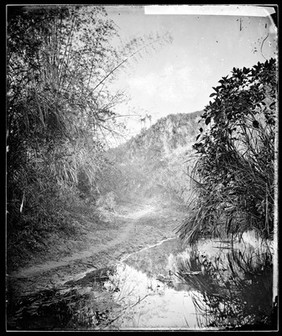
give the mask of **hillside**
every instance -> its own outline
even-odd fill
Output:
[[[118,199],[125,198],[145,197],[152,196],[159,193],[179,198],[185,201],[190,193],[190,179],[187,174],[187,169],[192,168],[192,163],[187,162],[193,159],[193,151],[192,146],[198,133],[198,128],[203,127],[200,117],[203,111],[198,111],[193,113],[186,113],[172,114],[160,119],[148,129],[143,129],[139,134],[120,146],[109,150],[106,155],[111,164],[111,171],[107,175],[103,170],[103,181],[100,182],[100,190],[102,187],[104,193],[114,191]],[[105,174],[108,178],[105,182]]]
[[[142,157],[146,157],[150,151],[155,151],[155,154],[159,156],[163,156],[171,154],[177,148],[185,146],[190,143],[195,141],[195,139],[199,126],[200,117],[203,111],[198,111],[191,113],[186,113],[172,114],[160,119],[148,129],[144,129],[137,135],[118,147],[108,151],[109,155],[117,161],[127,159],[131,160]]]

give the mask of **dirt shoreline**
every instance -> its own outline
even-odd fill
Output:
[[[133,252],[136,252],[149,245],[155,244],[164,239],[174,237],[176,228],[186,216],[185,212],[177,203],[168,203],[164,204],[158,200],[154,199],[150,199],[136,205],[128,204],[119,208],[119,210],[111,215],[111,222],[109,226],[98,234],[94,225],[93,230],[88,233],[87,240],[81,243],[80,248],[74,249],[68,255],[63,257],[58,260],[58,254],[53,255],[50,253],[48,261],[40,262],[40,257],[36,260],[35,264],[21,269],[7,276],[7,281],[12,292],[17,297],[28,295],[43,289],[53,288],[76,278],[82,273],[88,270],[97,269],[110,266],[115,264],[125,256]],[[97,242],[97,236],[101,235],[107,233],[108,240],[101,243]]]

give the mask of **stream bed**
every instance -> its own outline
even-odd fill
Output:
[[[98,270],[93,268],[69,280],[60,288],[39,293],[18,302],[10,312],[10,329],[41,330],[198,330],[274,330],[277,324],[277,303],[274,305],[277,289],[273,285],[273,251],[270,243],[261,241],[253,233],[243,235],[241,241],[204,239],[192,246],[184,247],[177,238],[166,239],[154,245],[146,247],[137,252],[126,255],[117,263]]]

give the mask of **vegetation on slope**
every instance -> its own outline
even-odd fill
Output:
[[[107,176],[103,174],[103,180],[108,186],[108,193],[113,188],[116,194],[116,197],[120,199],[126,197],[130,198],[143,197],[148,197],[159,194],[178,198],[186,202],[190,193],[190,179],[187,174],[187,167],[192,165],[187,163],[187,154],[192,158],[193,154],[192,144],[195,140],[197,128],[199,128],[199,118],[202,112],[197,112],[184,114],[184,113],[169,115],[159,120],[147,130],[143,130],[142,132],[125,143],[108,151],[107,157],[112,163],[112,168]]]

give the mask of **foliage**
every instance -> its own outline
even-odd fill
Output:
[[[45,231],[65,229],[66,219],[63,214],[63,192],[75,185],[77,181],[77,170],[82,168],[86,171],[95,166],[94,162],[86,157],[94,148],[100,146],[98,142],[90,141],[91,123],[86,123],[83,119],[86,112],[90,113],[89,105],[94,103],[94,99],[81,102],[80,96],[87,87],[78,77],[85,75],[78,68],[78,51],[74,49],[76,44],[71,39],[78,31],[78,26],[83,23],[83,18],[79,18],[74,8],[66,8],[57,7],[49,10],[45,8],[21,10],[8,18],[8,37],[7,88],[8,94],[7,105],[8,109],[7,122],[7,167],[8,175],[7,179],[8,241],[9,262],[11,258],[14,264],[21,255],[21,251],[33,252],[34,248],[44,245]],[[101,21],[98,25],[97,29],[107,25]],[[98,108],[94,114],[92,120],[97,120]],[[97,41],[104,39],[101,34],[97,36]]]
[[[204,232],[218,235],[222,232],[234,234],[248,230],[256,229],[263,237],[272,237],[274,222],[274,171],[275,149],[275,131],[277,115],[277,67],[274,58],[264,63],[259,63],[250,69],[245,68],[241,69],[233,68],[232,75],[224,77],[219,81],[220,85],[214,88],[215,92],[209,96],[214,98],[205,109],[202,117],[206,125],[206,132],[201,128],[194,147],[198,154],[198,160],[194,169],[194,179],[198,181],[197,196],[194,200],[194,212],[181,227],[179,231],[181,237],[191,242]]]
[[[37,230],[67,230],[68,225],[72,227],[63,212],[70,199],[79,201],[78,195],[87,200],[98,193],[96,180],[98,175],[107,163],[102,154],[104,150],[107,136],[120,126],[112,109],[125,98],[122,92],[112,90],[109,86],[117,73],[123,69],[130,57],[134,57],[138,52],[152,48],[157,42],[156,37],[150,37],[144,46],[145,37],[134,39],[118,46],[119,37],[114,22],[108,19],[106,11],[103,6],[78,6],[64,5],[46,6],[8,7],[7,45],[7,213],[8,247],[12,250],[15,243],[24,237],[26,244],[44,244],[44,235],[39,243]]]
[[[56,7],[48,10],[44,7],[33,11],[30,9],[10,20],[8,27],[8,123],[8,145],[11,153],[15,152],[13,145],[24,141],[25,147],[23,153],[28,151],[29,156],[33,156],[50,162],[50,157],[54,162],[55,175],[64,180],[75,181],[78,162],[76,153],[87,146],[88,151],[96,143],[100,145],[94,128],[101,127],[104,118],[113,114],[108,110],[112,105],[105,105],[102,98],[109,92],[105,89],[93,94],[93,85],[102,78],[103,74],[110,65],[106,61],[114,52],[110,46],[108,40],[114,29],[112,23],[104,19],[105,13],[100,7],[92,9],[69,7]],[[111,97],[113,104],[117,97]],[[92,46],[89,41],[94,41]]]

